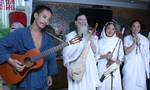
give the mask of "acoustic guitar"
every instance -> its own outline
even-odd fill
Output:
[[[22,72],[18,72],[13,66],[6,62],[7,63],[0,64],[0,75],[3,79],[4,80],[8,83],[11,84],[16,84],[22,80],[23,80],[25,76],[26,76],[28,72],[34,69],[38,69],[38,68],[42,67],[42,66],[44,62],[43,57],[45,57],[52,53],[57,51],[70,44],[74,44],[79,42],[81,38],[79,37],[75,37],[77,38],[74,38],[68,42],[65,42],[59,45],[52,48],[48,49],[45,51],[41,52],[37,49],[33,48],[35,49],[28,50],[25,54],[22,55],[14,54],[11,55],[11,58],[19,61],[23,63],[25,66],[24,70]]]

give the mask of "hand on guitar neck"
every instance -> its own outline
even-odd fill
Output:
[[[106,67],[108,67],[114,63],[115,62],[111,59],[110,59],[106,61],[108,62],[107,63]]]
[[[107,64],[106,66],[108,67],[115,62],[112,60],[112,54],[113,53],[109,52],[106,54]]]
[[[113,61],[112,58],[112,53],[110,52],[108,52],[106,56],[107,62],[106,66],[107,68],[113,64],[114,63],[118,64],[119,66],[121,63],[121,61],[119,60]]]

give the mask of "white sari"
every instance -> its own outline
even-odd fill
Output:
[[[105,59],[99,59],[101,55],[107,54],[109,52],[113,52],[113,58],[112,56],[113,61],[116,61],[118,59],[121,61],[123,61],[124,55],[123,49],[122,40],[117,37],[116,34],[111,37],[107,37],[104,30],[105,28],[105,26],[102,32],[100,40],[98,42],[98,51],[96,57],[97,55],[98,63],[98,67],[99,77],[100,79],[107,68],[106,66],[107,62],[108,61],[104,58]],[[113,72],[113,84],[112,86],[113,90],[122,90],[121,79],[120,73],[120,69],[118,68],[117,70]],[[111,76],[110,76],[106,78],[105,78],[103,82],[101,82],[100,87],[99,86],[97,90],[111,90]],[[113,49],[115,48],[115,50]],[[113,51],[114,50],[114,53]]]
[[[139,34],[138,35],[140,39],[140,46],[139,46],[134,49],[128,54],[125,56],[125,60],[123,70],[123,86],[124,90],[146,90],[146,74],[149,79],[149,68],[150,70],[149,63],[149,58],[150,60],[149,56],[150,52],[149,51],[149,43],[148,39],[143,36],[144,35]],[[133,39],[131,35],[129,35],[124,38],[124,46],[126,47],[130,47],[132,45],[133,41]]]
[[[68,90],[96,90],[96,87],[100,86],[99,85],[98,72],[96,66],[96,60],[94,56],[94,54],[91,48],[90,46],[89,51],[87,54],[86,61],[86,67],[85,72],[82,79],[80,80],[82,81],[73,81],[69,76],[68,79]],[[83,48],[86,46],[87,42],[88,41],[83,38],[81,42],[79,43],[78,43],[71,45],[68,46],[63,49],[63,54],[64,64],[65,66],[69,63],[75,60],[79,57],[82,52]],[[75,32],[74,31],[70,33],[66,36],[68,37],[67,40],[69,40],[74,36],[76,36],[71,34]]]

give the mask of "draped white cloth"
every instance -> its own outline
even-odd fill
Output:
[[[96,90],[96,86],[97,87],[99,86],[99,82],[98,73],[96,65],[96,60],[94,56],[94,54],[91,48],[90,46],[89,51],[87,54],[88,54],[86,58],[86,68],[85,72],[81,81],[73,81],[69,76],[68,79],[68,90]],[[82,37],[82,41],[78,43],[71,45],[68,46],[63,49],[63,53],[64,65],[66,66],[71,62],[77,59],[81,54],[83,49],[87,44],[87,40],[83,38]],[[75,31],[74,31],[70,33],[66,36],[66,40],[69,40],[75,36]]]
[[[123,82],[124,90],[146,90],[146,74],[149,79],[149,68],[150,70],[149,63],[150,58],[149,55],[150,54],[149,47],[149,42],[147,38],[140,34],[138,34],[138,36],[140,39],[140,44],[139,46],[135,46],[137,47],[130,52],[130,53],[125,56],[125,58],[123,70]],[[130,47],[132,45],[133,41],[133,39],[131,35],[129,35],[124,38],[124,46],[126,47]]]
[[[98,42],[98,51],[96,55],[96,57],[98,60],[98,66],[99,78],[101,78],[102,74],[103,74],[107,67],[106,68],[107,61],[104,57],[104,59],[100,59],[100,56],[108,53],[109,52],[113,52],[113,49],[114,51],[113,56],[112,58],[114,62],[115,60],[116,62],[117,58],[121,61],[123,61],[124,56],[123,47],[121,39],[119,39],[116,35],[115,33],[112,37],[107,37],[104,30],[105,30],[105,28],[104,26],[102,33],[101,32],[101,37],[99,41]],[[121,79],[120,73],[120,69],[118,68],[117,70],[113,72],[113,84],[112,86],[113,90],[122,90]],[[111,90],[111,76],[110,76],[106,78],[105,79],[102,83],[101,81],[101,83],[97,90]],[[116,43],[118,42],[118,44]],[[117,47],[116,45],[117,44]],[[114,49],[115,48],[115,51]]]

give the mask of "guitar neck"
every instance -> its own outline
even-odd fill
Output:
[[[43,52],[36,56],[31,57],[31,60],[34,61],[38,60],[49,55],[50,54],[59,50],[63,48],[64,47],[69,45],[68,42],[65,42],[59,45],[49,49]]]

